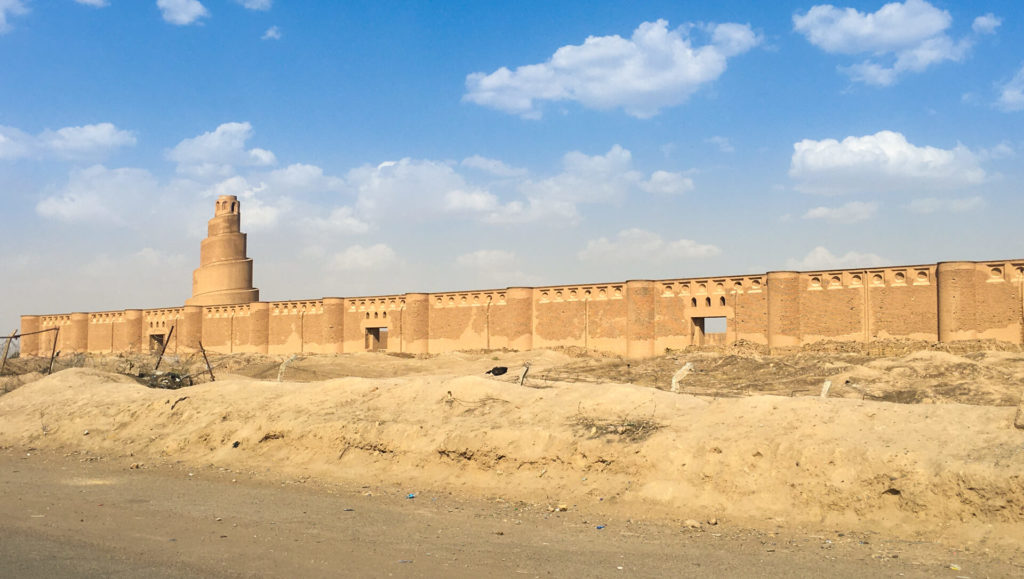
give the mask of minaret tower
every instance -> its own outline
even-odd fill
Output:
[[[239,304],[259,301],[259,290],[252,287],[253,261],[246,257],[246,234],[240,231],[240,203],[235,195],[220,195],[216,202],[215,216],[208,221],[208,237],[201,242],[200,267],[193,272],[193,297],[185,302],[187,306]]]

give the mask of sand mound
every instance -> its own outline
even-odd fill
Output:
[[[638,517],[719,518],[755,526],[766,521],[888,530],[934,538],[946,531],[968,529],[1019,542],[1024,518],[1023,433],[1011,427],[1015,409],[960,405],[907,405],[867,400],[762,396],[710,400],[627,384],[542,382],[528,388],[478,375],[440,373],[401,377],[335,379],[321,382],[263,382],[239,377],[172,391],[149,389],[126,377],[81,367],[60,372],[0,397],[0,445],[75,450],[137,462],[181,461],[248,471],[271,469],[282,476],[310,476],[357,483],[397,484],[410,490],[432,488],[546,504],[586,504],[596,508],[619,509]],[[479,366],[482,361],[453,358],[451,364]]]

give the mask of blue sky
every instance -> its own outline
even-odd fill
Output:
[[[0,228],[6,233],[0,263],[0,323],[15,327],[19,314],[180,305],[191,293],[191,274],[216,194],[239,195],[257,284],[265,300],[751,273],[777,269],[814,269],[1024,257],[1019,224],[1024,136],[1024,12],[1018,0],[850,2],[829,5],[806,2],[291,2],[279,0],[0,0]]]

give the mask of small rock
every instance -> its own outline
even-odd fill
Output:
[[[83,435],[89,435],[89,430],[84,430]]]
[[[683,522],[683,527],[690,529],[701,529],[701,523],[693,519],[689,519]]]
[[[707,520],[707,524],[714,526],[718,524],[718,519],[713,517]]]

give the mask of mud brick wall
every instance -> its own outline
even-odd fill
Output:
[[[692,345],[733,343],[740,340],[766,344],[773,349],[794,347],[823,340],[856,341],[895,338],[947,341],[985,339],[1024,343],[1024,260],[983,262],[947,262],[926,265],[800,272],[788,271],[751,275],[536,287],[514,287],[490,290],[331,298],[139,310],[22,316],[22,333],[57,327],[61,331],[24,337],[22,355],[48,356],[54,344],[62,353],[145,351],[165,341],[170,352],[192,352],[200,341],[211,351],[281,354],[360,352],[370,350],[423,354],[456,350],[576,347],[641,358]],[[710,333],[711,324],[724,322],[725,333]]]

